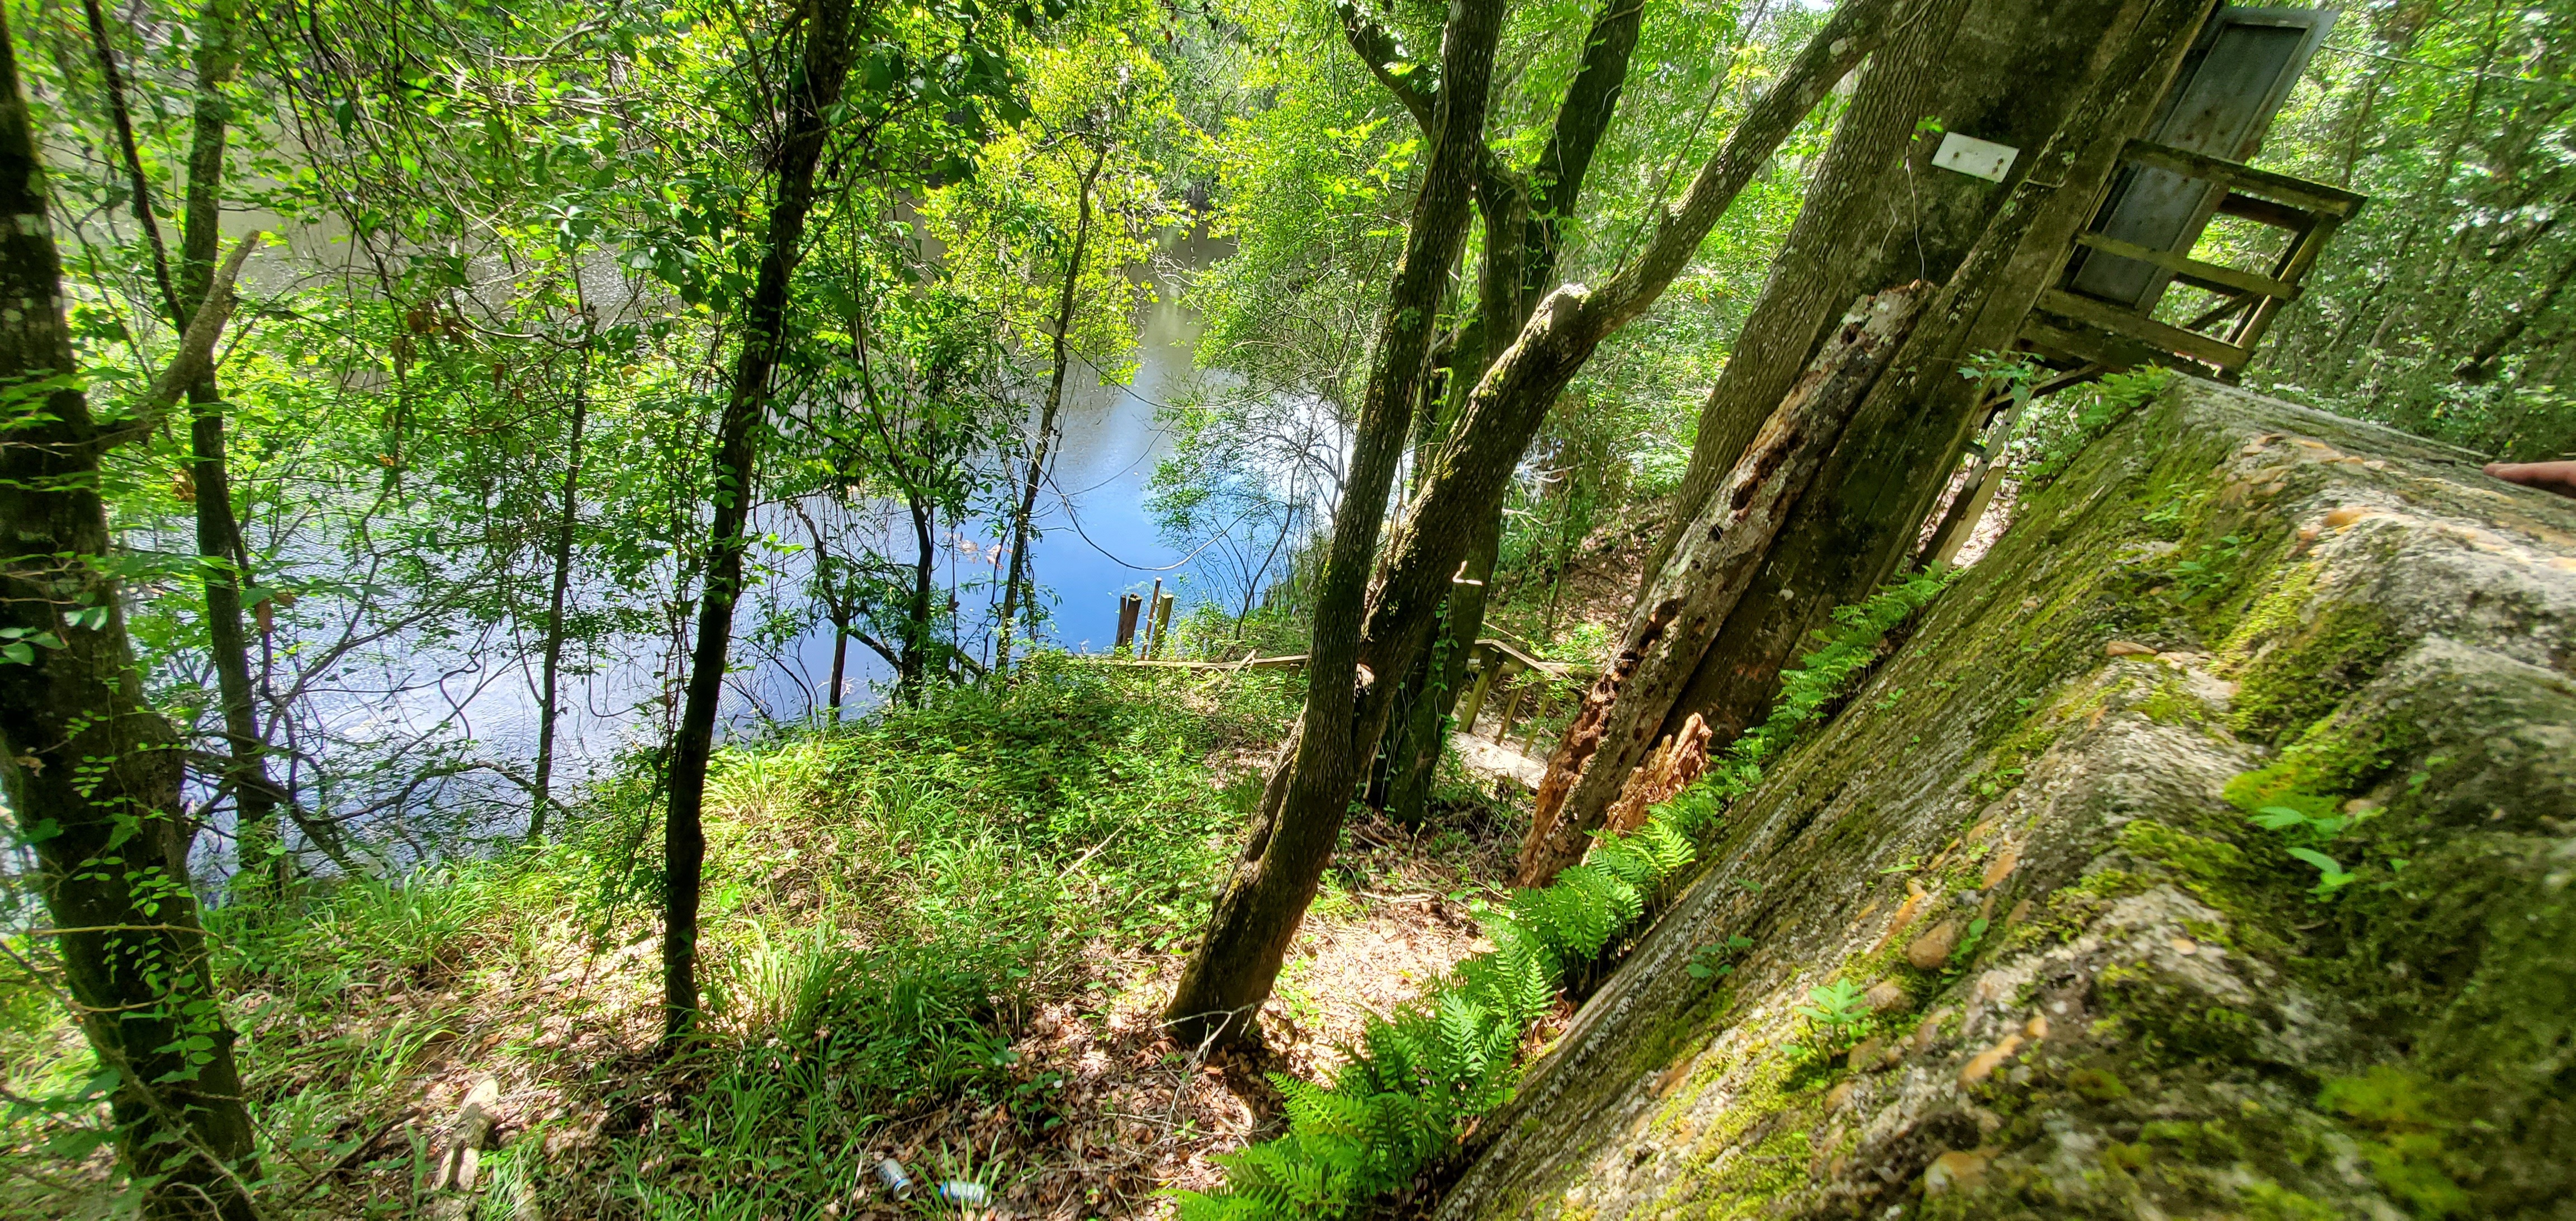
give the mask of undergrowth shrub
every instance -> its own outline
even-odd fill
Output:
[[[1782,693],[1764,723],[1736,740],[1699,781],[1659,806],[1635,832],[1598,838],[1585,859],[1544,888],[1518,893],[1501,910],[1482,913],[1494,951],[1468,959],[1432,995],[1389,1018],[1372,1020],[1341,1072],[1328,1085],[1273,1075],[1286,1100],[1287,1133],[1218,1159],[1228,1176],[1217,1193],[1179,1193],[1180,1221],[1302,1221],[1339,1216],[1408,1188],[1425,1169],[1453,1150],[1470,1122],[1507,1102],[1519,1071],[1514,1054],[1530,1027],[1554,1007],[1570,973],[1595,963],[1677,891],[1728,804],[1758,785],[1765,767],[1832,711],[1887,648],[1890,636],[1946,586],[1948,577],[1916,572],[1899,578],[1862,602],[1837,609],[1817,648],[1783,676]]]
[[[2175,375],[2162,367],[2150,366],[2133,371],[2113,374],[2040,401],[2029,409],[2029,420],[2020,437],[2011,443],[2007,462],[2020,468],[2021,482],[2029,489],[2043,488],[2067,468],[2092,441],[2144,403],[2153,400]]]
[[[1014,1022],[1034,1004],[1103,986],[1102,963],[1196,929],[1245,807],[1211,783],[1209,761],[1237,743],[1274,741],[1295,706],[1296,679],[1269,671],[1211,678],[1112,670],[1045,655],[1030,660],[1010,691],[936,690],[917,708],[889,707],[840,725],[802,725],[724,747],[711,770],[701,960],[706,1043],[668,1073],[634,1076],[603,1069],[650,1045],[658,1029],[658,797],[654,757],[641,751],[587,787],[553,842],[380,880],[314,879],[273,905],[217,905],[206,913],[218,973],[240,1040],[246,1096],[294,1214],[355,1215],[423,1180],[411,1143],[392,1133],[422,1105],[424,1073],[474,1071],[563,1090],[571,1102],[494,1151],[490,1216],[811,1216],[816,1202],[848,1196],[884,1123],[947,1107],[1002,1108],[1032,1129],[1048,1124],[1056,1077],[1013,1060]],[[106,1132],[95,1062],[42,980],[14,978],[0,958],[0,1155],[106,1201],[122,1184],[96,1147]],[[649,1122],[558,1148],[554,1131],[630,1112]],[[34,1189],[0,1175],[0,1216]],[[652,1101],[676,1076],[687,1080],[685,1108]],[[38,940],[13,933],[0,946],[23,953]]]

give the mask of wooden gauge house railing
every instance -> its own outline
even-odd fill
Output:
[[[2131,140],[2123,150],[2124,173],[2113,177],[2119,206],[2105,207],[2068,250],[2055,286],[2045,291],[2019,331],[2021,345],[2068,368],[2049,380],[2066,383],[2153,363],[2232,382],[2251,359],[2263,334],[2286,304],[2295,300],[2330,236],[2366,202],[2362,195],[2143,140]],[[2288,234],[2267,270],[2258,272],[2207,261],[2190,254],[2213,217],[2223,214]],[[2175,323],[2153,316],[2171,285],[2180,283],[2218,299],[2197,314]],[[2180,231],[2158,246],[2132,240],[2159,223]],[[2141,200],[2168,206],[2140,209]]]
[[[2295,300],[2333,232],[2360,211],[2366,196],[2143,139],[2129,140],[2089,224],[2062,254],[2057,272],[2020,325],[2015,346],[2040,358],[2046,368],[2028,396],[2035,398],[2113,373],[2157,364],[2233,383],[2254,356],[2261,338],[2285,306]],[[1994,417],[1973,451],[1975,462],[1932,535],[1925,559],[1947,565],[1959,555],[2000,484],[1993,465],[2018,423],[2019,404],[1997,401]],[[2287,235],[2262,271],[2233,267],[2194,256],[2204,234],[2217,216],[2231,216]],[[2177,283],[2213,298],[2197,312],[2170,322],[2154,316]]]

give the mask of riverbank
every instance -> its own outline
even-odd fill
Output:
[[[1470,906],[1507,871],[1509,819],[1459,787],[1422,834],[1357,822],[1265,1016],[1272,1054],[1260,1063],[1214,1062],[1163,1037],[1155,1018],[1296,701],[1293,676],[1141,673],[1045,662],[1006,697],[965,690],[827,730],[805,730],[724,752],[710,800],[706,935],[708,1042],[681,1062],[658,1064],[657,829],[640,776],[600,785],[568,838],[543,850],[421,874],[394,886],[342,885],[259,927],[215,915],[222,978],[281,1216],[420,1215],[441,1206],[430,1189],[447,1129],[479,1086],[494,1124],[476,1174],[482,1216],[813,1216],[899,1212],[869,1168],[892,1155],[920,1182],[976,1181],[1014,1213],[1069,1217],[1163,1213],[1165,1189],[1214,1185],[1210,1159],[1276,1126],[1277,1097],[1264,1072],[1322,1078],[1371,1014],[1400,1008],[1482,942]],[[7,1121],[8,1160],[26,1172],[0,1191],[12,1216],[110,1210],[98,1109],[69,1103]],[[74,1097],[91,1064],[59,1012],[20,1004],[0,1036],[12,1095]]]

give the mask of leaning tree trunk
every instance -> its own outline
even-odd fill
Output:
[[[1372,484],[1355,477],[1344,503],[1317,618],[1308,703],[1296,751],[1273,779],[1247,848],[1212,917],[1210,937],[1196,951],[1167,1016],[1188,1035],[1219,1035],[1246,1030],[1268,991],[1337,835],[1362,763],[1375,752],[1389,716],[1393,683],[1374,676],[1403,674],[1417,661],[1476,525],[1496,514],[1511,471],[1555,397],[1604,338],[1645,310],[1692,258],[1700,242],[1777,145],[1840,78],[1881,41],[1896,0],[1851,0],[1835,14],[1693,180],[1679,204],[1665,213],[1647,250],[1594,293],[1571,287],[1554,293],[1470,394],[1452,437],[1400,525],[1361,622],[1359,588],[1404,423],[1364,418],[1356,473],[1383,459]],[[1444,70],[1441,104],[1458,112],[1481,108],[1492,35],[1472,71]],[[1386,410],[1374,388],[1381,376],[1411,378],[1419,366],[1427,332],[1406,349],[1382,342],[1370,403]],[[1387,333],[1402,337],[1408,312],[1425,327],[1436,287],[1390,297]],[[1451,189],[1443,174],[1464,175],[1450,148],[1458,128],[1443,124],[1423,197]],[[1494,16],[1469,3],[1450,24],[1451,50],[1468,20],[1491,22]],[[1420,203],[1400,289],[1418,272],[1410,256],[1420,248],[1426,211]],[[1367,534],[1353,540],[1350,518],[1363,515]]]
[[[1603,0],[1585,37],[1583,53],[1531,182],[1510,173],[1489,150],[1480,171],[1477,200],[1487,234],[1477,317],[1467,329],[1473,340],[1454,356],[1453,388],[1460,399],[1479,381],[1510,337],[1518,334],[1541,295],[1553,287],[1567,224],[1576,211],[1587,171],[1617,107],[1641,27],[1644,6],[1634,0]],[[1396,821],[1412,826],[1422,822],[1454,705],[1489,602],[1487,588],[1502,527],[1499,505],[1495,517],[1480,527],[1468,551],[1470,560],[1449,593],[1435,644],[1408,674],[1398,701],[1408,709],[1389,744],[1386,808]],[[1353,44],[1365,54],[1375,41],[1355,36]]]
[[[15,655],[0,661],[0,781],[21,836],[35,844],[37,886],[54,926],[72,1004],[91,1047],[117,1078],[111,1102],[123,1164],[131,1174],[156,1178],[144,1195],[149,1217],[255,1217],[247,1184],[259,1178],[253,1129],[242,1100],[231,1031],[216,998],[185,857],[191,833],[181,793],[183,746],[167,721],[142,701],[142,678],[129,645],[99,483],[101,453],[117,439],[93,423],[64,320],[58,253],[51,238],[46,187],[4,13],[0,15],[0,267],[0,295],[15,306],[0,313],[0,382],[28,396],[12,413],[0,461],[0,632]],[[161,405],[192,382],[228,306],[229,283],[217,280],[182,357],[152,396]]]
[[[1501,524],[1499,511],[1467,551],[1469,558],[1452,582],[1438,627],[1440,639],[1404,674],[1395,702],[1399,710],[1383,752],[1383,786],[1370,795],[1396,824],[1417,828],[1427,819],[1429,798],[1446,743],[1448,723],[1473,647],[1480,635]],[[1529,312],[1520,305],[1524,261],[1531,251],[1523,242],[1503,238],[1525,234],[1529,202],[1527,185],[1488,154],[1480,170],[1475,202],[1488,239],[1478,279],[1479,300],[1475,316],[1459,331],[1448,353],[1448,391],[1440,400],[1427,399],[1417,413],[1415,432],[1415,495],[1419,494],[1468,392],[1474,387]],[[1364,50],[1372,44],[1355,37],[1354,45]]]
[[[1699,432],[1675,507],[1674,528],[1691,518],[1829,332],[1836,310],[1854,297],[1918,279],[1945,282],[2029,168],[2063,115],[2098,75],[2121,32],[2134,26],[2143,0],[1973,0],[1937,21],[1919,17],[1865,73],[1770,274],[1700,415]],[[1948,130],[2021,149],[2000,186],[1931,165],[1940,138],[1922,123],[1927,116]],[[1645,572],[1657,572],[1679,537],[1669,528],[1648,558]]]
[[[1728,479],[1686,527],[1680,547],[1653,580],[1625,632],[1622,648],[1586,694],[1537,792],[1533,825],[1524,841],[1513,886],[1544,887],[1561,869],[1581,861],[1609,809],[1655,741],[1668,709],[1699,663],[1702,652],[1746,590],[1776,533],[1857,407],[1907,336],[1931,289],[1920,283],[1862,300],[1746,450]]]
[[[668,774],[665,837],[665,924],[663,948],[666,1049],[676,1048],[691,1032],[699,1009],[696,971],[697,920],[704,861],[702,816],[707,771],[742,571],[754,476],[754,429],[768,402],[771,380],[786,341],[788,289],[814,195],[814,178],[830,128],[825,112],[838,102],[854,52],[851,0],[816,0],[808,20],[800,74],[790,90],[767,229],[767,241],[743,316],[742,339],[721,421],[712,481],[714,513],[704,560],[704,582],[680,720],[675,729]]]
[[[284,888],[294,874],[278,821],[280,792],[265,770],[263,737],[258,726],[242,594],[253,575],[233,505],[226,448],[224,402],[211,363],[186,389],[190,405],[190,482],[208,641],[228,759],[224,784],[235,805],[236,891],[251,899]],[[105,17],[95,0],[84,4],[137,221],[151,253],[167,321],[183,336],[213,287],[230,112],[223,90],[239,63],[233,0],[217,0],[203,9],[198,26],[188,179],[183,204],[180,269],[172,281],[149,180],[142,166]]]
[[[552,546],[548,612],[541,662],[539,724],[533,807],[527,838],[531,843],[542,842],[553,801],[552,784],[562,707],[560,695],[561,663],[566,637],[566,612],[580,512],[580,487],[588,409],[589,376],[594,334],[584,333],[580,354],[566,449],[566,464],[558,504],[558,517]],[[574,276],[577,295],[579,287],[577,267]]]
[[[1843,304],[1886,285],[1868,282],[1890,234],[1881,224],[1889,214],[1882,198],[1890,172],[1899,169],[1926,115],[1939,115],[1937,93],[1955,71],[1953,39],[1967,5],[1952,2],[1915,16],[1863,72],[1849,109],[1836,123],[1834,135],[1771,266],[1762,295],[1748,314],[1700,414],[1694,446],[1674,503],[1672,522],[1648,556],[1643,573],[1659,573],[1720,482],[1727,480],[1751,440],[1806,368]],[[1641,581],[1638,596],[1644,599],[1648,582]]]
[[[1387,748],[1389,763],[1384,807],[1392,820],[1407,827],[1420,827],[1427,819],[1429,802],[1457,700],[1468,680],[1471,657],[1489,601],[1491,579],[1499,548],[1500,520],[1490,523],[1475,541],[1451,589],[1436,639],[1415,671],[1420,684],[1403,720],[1396,723]]]
[[[1756,723],[1779,689],[1781,672],[1835,607],[1862,599],[1906,561],[1923,520],[1972,433],[1981,390],[1955,372],[1967,352],[2007,346],[2085,216],[2095,189],[2113,170],[2119,148],[2169,81],[2214,0],[2157,0],[2130,30],[2112,38],[2116,51],[2015,186],[1860,410],[1806,498],[1785,525],[1752,588],[1728,619],[1656,734],[1676,732],[1693,712],[1727,738]]]
[[[1409,226],[1406,248],[1380,316],[1377,343],[1314,616],[1307,672],[1309,689],[1295,751],[1284,760],[1237,865],[1216,898],[1206,934],[1196,946],[1165,1012],[1178,1037],[1195,1042],[1248,1036],[1322,873],[1375,742],[1355,743],[1350,729],[1359,689],[1372,682],[1359,668],[1360,624],[1379,533],[1423,370],[1444,281],[1463,244],[1492,60],[1505,6],[1500,0],[1458,0],[1443,39],[1442,79],[1430,153]]]
[[[1092,194],[1111,147],[1105,139],[1091,165],[1078,181],[1077,218],[1067,264],[1060,286],[1052,340],[1052,364],[1049,384],[1021,493],[1013,516],[1007,577],[997,628],[994,673],[1003,674],[1009,669],[1012,623],[1024,602],[1034,604],[1034,593],[1024,589],[1030,579],[1027,556],[1032,520],[1056,431],[1070,359],[1070,331],[1076,310],[1076,298],[1093,213]]]
[[[264,736],[259,728],[242,591],[253,579],[250,557],[234,507],[226,440],[226,405],[212,367],[188,389],[195,524],[210,646],[229,757],[228,780],[236,808],[236,852],[253,892],[283,888],[294,876],[279,820],[281,791],[267,772]],[[230,111],[223,89],[238,64],[232,0],[208,4],[200,23],[192,138],[182,226],[178,327],[183,331],[210,291],[220,237],[220,212]]]

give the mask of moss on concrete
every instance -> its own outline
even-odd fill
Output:
[[[2081,454],[1835,721],[1730,813],[1725,846],[1536,1073],[1509,1123],[1442,1205],[1443,1215],[2021,1217],[2559,1217],[2576,1203],[2576,717],[2576,510],[2480,483],[2471,462],[2411,439],[2197,383],[2182,383]],[[1856,1057],[1828,1064],[1799,1051],[1805,990],[1835,977],[1885,987]],[[1759,944],[1721,988],[1680,978],[1692,947],[1737,932]],[[1916,966],[1910,950],[1928,929],[1983,919],[1985,938]],[[2347,879],[2320,895],[2325,872],[2297,852],[2321,855]],[[2302,815],[2280,829],[2249,820],[2273,808]],[[2113,641],[2145,644],[2159,656],[2108,656]]]
[[[2391,623],[2385,610],[2362,602],[2334,605],[2318,615],[2314,623],[2292,628],[2287,638],[2256,653],[2237,670],[2240,686],[2228,723],[2239,732],[2274,741],[2306,729],[2330,712],[2347,696],[2372,678],[2408,644]],[[2306,582],[2294,576],[2274,595],[2286,603],[2303,595]],[[2267,630],[2267,607],[2240,626],[2239,640],[2251,634],[2241,629],[2258,625]]]

